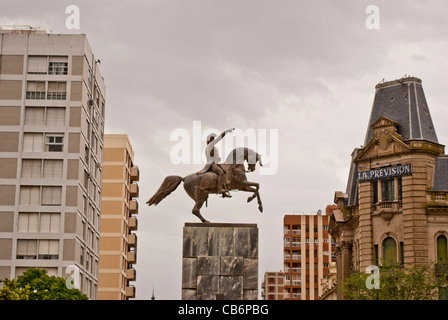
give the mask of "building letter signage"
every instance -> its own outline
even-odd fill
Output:
[[[358,173],[358,180],[359,182],[371,180],[382,179],[400,176],[412,175],[412,164],[407,164],[403,165],[400,165],[370,170],[361,172]]]

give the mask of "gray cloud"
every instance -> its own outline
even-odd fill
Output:
[[[282,229],[283,215],[295,211],[316,211],[331,203],[336,190],[345,190],[351,151],[363,143],[374,93],[374,87],[381,79],[392,80],[406,73],[421,77],[440,143],[448,142],[448,129],[444,124],[448,116],[444,103],[448,97],[444,75],[447,70],[446,14],[448,6],[444,1],[375,1],[380,10],[381,30],[366,30],[365,25],[367,1],[199,1],[40,1],[38,5],[30,2],[3,0],[0,6],[0,23],[38,24],[57,33],[86,33],[95,55],[102,60],[101,69],[107,85],[106,133],[128,133],[135,151],[135,162],[141,168],[138,260],[137,299],[149,299],[154,282],[157,299],[180,299],[182,229],[184,222],[198,220],[190,214],[193,204],[181,187],[156,207],[148,207],[143,204],[157,189],[165,176],[173,174],[186,175],[200,169],[201,165],[175,165],[170,162],[169,153],[174,143],[169,140],[170,133],[177,128],[184,128],[192,134],[192,121],[201,120],[203,128],[224,129],[230,127],[279,130],[279,166],[277,174],[263,177],[257,172],[250,174],[249,179],[260,182],[265,211],[260,215],[254,203],[246,204],[247,194],[237,192],[231,200],[211,196],[208,207],[203,209],[204,216],[212,221],[257,223],[260,229],[260,249],[259,278],[260,284],[265,270],[282,270]],[[77,3],[81,12],[81,30],[65,30],[65,6]]]

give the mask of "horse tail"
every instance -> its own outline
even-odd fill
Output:
[[[159,203],[166,197],[174,191],[175,191],[178,186],[184,179],[183,177],[177,176],[171,175],[173,176],[167,176],[157,191],[146,203],[150,206],[154,204],[155,206]]]

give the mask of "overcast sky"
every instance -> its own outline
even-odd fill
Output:
[[[170,140],[170,134],[178,128],[185,129],[193,136],[193,121],[200,121],[202,130],[231,128],[278,131],[278,152],[274,156],[278,161],[278,169],[274,175],[261,175],[259,170],[248,174],[248,180],[260,182],[264,213],[258,212],[256,201],[246,204],[247,194],[233,192],[233,199],[223,199],[211,194],[207,207],[202,209],[203,216],[212,222],[256,223],[259,228],[259,287],[266,271],[279,271],[283,269],[282,240],[283,218],[284,214],[315,212],[333,203],[334,191],[345,191],[351,152],[364,142],[376,84],[382,80],[394,80],[407,74],[421,78],[439,142],[448,143],[447,75],[448,37],[448,4],[445,0],[421,1],[345,1],[341,0],[291,1],[235,0],[121,1],[36,1],[2,0],[0,4],[0,25],[11,24],[31,25],[55,33],[85,33],[95,55],[101,62],[101,70],[107,87],[106,106],[106,133],[128,133],[135,152],[135,162],[140,168],[140,186],[136,299],[150,299],[154,284],[156,299],[181,299],[182,228],[185,222],[199,222],[190,212],[194,204],[181,186],[156,207],[149,207],[144,203],[156,192],[166,175],[185,176],[201,169],[203,164],[172,164],[170,152],[177,142]],[[80,8],[80,30],[66,29],[66,7],[73,4]],[[366,21],[371,14],[366,12],[367,6],[372,4],[379,8],[380,29],[366,29]]]

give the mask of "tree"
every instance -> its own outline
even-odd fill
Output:
[[[3,281],[3,286],[0,290],[0,300],[29,300],[29,291],[30,287],[29,286],[25,286],[24,288],[18,286],[16,280],[10,280],[6,278]]]
[[[28,298],[30,300],[86,300],[89,298],[79,290],[75,288],[69,289],[66,284],[66,279],[62,278],[63,277],[48,276],[46,270],[34,268],[30,268],[18,278],[16,282],[12,283],[13,287],[11,287],[11,281],[2,288],[8,287],[10,291],[18,288],[25,289],[27,288]]]
[[[431,265],[427,264],[421,265],[410,265],[405,267],[394,265],[384,266],[380,268],[379,279],[379,289],[368,289],[366,285],[366,280],[370,275],[366,273],[357,271],[351,273],[344,283],[343,291],[346,299],[355,300],[435,300],[439,299],[439,289],[445,285],[447,279],[447,275],[437,276],[431,270]]]

